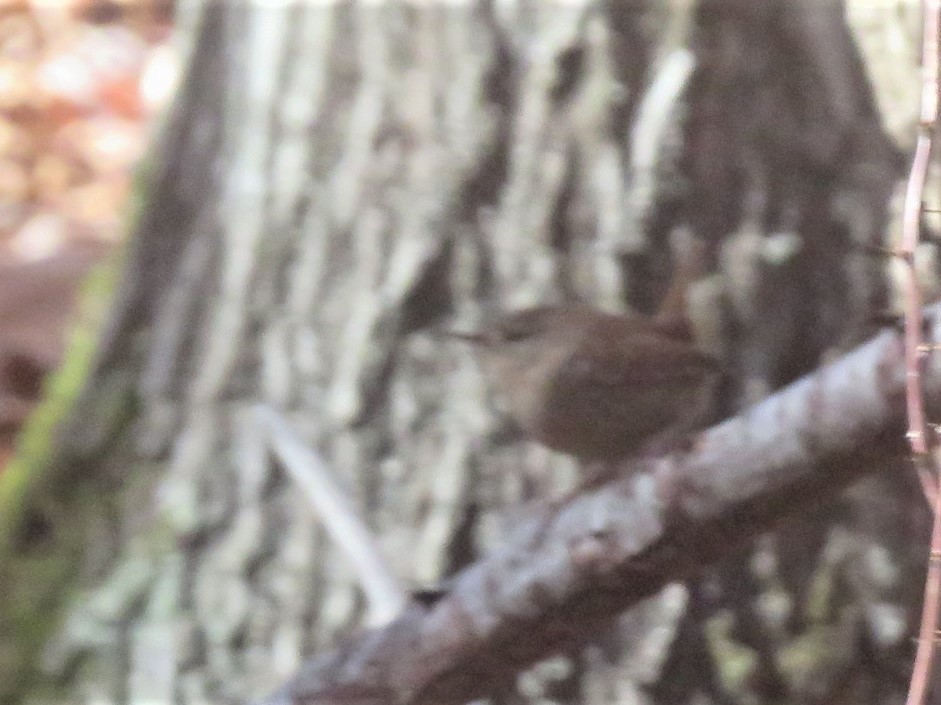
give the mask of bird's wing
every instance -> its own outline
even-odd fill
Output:
[[[596,386],[603,388],[629,387],[634,388],[666,386],[705,377],[721,371],[719,362],[714,358],[681,341],[672,338],[652,330],[640,330],[629,338],[607,336],[603,333],[585,336],[566,361],[563,372],[573,384],[581,387]]]

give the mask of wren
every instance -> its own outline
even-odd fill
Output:
[[[636,454],[652,444],[673,441],[702,425],[707,419],[712,390],[721,370],[717,361],[655,320],[643,316],[610,314],[583,306],[535,307],[506,314],[476,333],[455,335],[478,346],[484,371],[503,401],[506,413],[528,436],[550,448],[588,462],[610,462]]]

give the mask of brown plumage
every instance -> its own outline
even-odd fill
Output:
[[[477,334],[459,336],[479,344],[485,369],[511,418],[532,438],[553,449],[589,461],[610,461],[632,455],[649,442],[678,437],[702,424],[707,416],[711,390],[720,370],[717,362],[686,341],[663,330],[655,321],[642,316],[611,314],[580,306],[530,308],[506,314]]]

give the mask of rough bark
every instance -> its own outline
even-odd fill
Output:
[[[163,130],[110,321],[85,392],[43,461],[32,466],[14,513],[3,507],[0,630],[16,637],[0,649],[0,696],[7,700],[238,702],[270,692],[295,672],[304,658],[327,650],[356,629],[364,611],[353,577],[294,487],[268,458],[251,409],[259,400],[285,412],[330,464],[373,530],[395,573],[411,586],[436,585],[504,541],[522,505],[572,489],[572,462],[519,441],[493,412],[471,352],[436,337],[440,325],[471,325],[487,312],[531,303],[573,299],[652,312],[664,295],[678,250],[689,237],[708,244],[704,275],[690,292],[691,315],[704,344],[726,359],[733,374],[716,414],[729,415],[867,336],[870,316],[886,303],[885,265],[864,250],[885,240],[890,198],[901,171],[898,152],[883,132],[859,56],[836,2],[652,2],[415,4],[300,3],[278,10],[254,2],[195,5],[197,33],[185,87]],[[836,697],[887,703],[905,683],[909,613],[919,599],[924,515],[914,483],[903,473],[885,473],[751,544],[726,561],[632,610],[594,644],[524,673],[499,702],[807,702]]]

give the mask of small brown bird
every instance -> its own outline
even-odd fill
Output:
[[[506,314],[478,333],[455,335],[479,345],[484,369],[503,400],[507,413],[525,433],[548,447],[586,461],[614,461],[633,454],[650,442],[675,440],[706,421],[712,389],[720,371],[718,362],[685,340],[665,330],[656,320],[637,315],[616,315],[581,306],[535,307]]]

